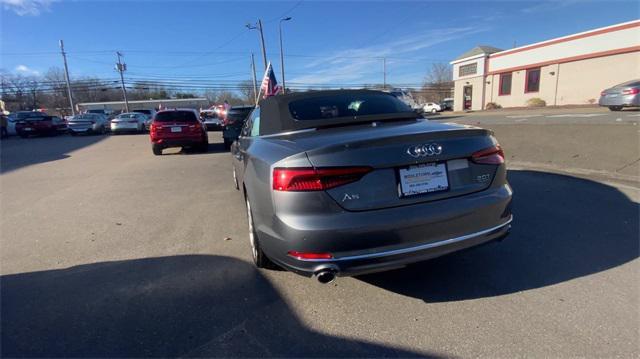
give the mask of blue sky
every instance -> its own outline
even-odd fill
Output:
[[[72,77],[93,76],[113,79],[118,75],[113,69],[115,50],[122,50],[128,65],[127,77],[133,79],[166,79],[206,81],[228,83],[249,78],[249,53],[254,51],[258,70],[263,67],[257,31],[245,29],[245,23],[263,19],[268,56],[279,78],[278,18],[291,15],[292,20],[283,24],[286,56],[287,82],[312,85],[382,83],[382,57],[387,57],[387,83],[402,85],[418,85],[433,62],[447,62],[478,44],[490,45],[505,49],[569,34],[640,18],[639,2],[635,1],[563,1],[549,2],[505,1],[501,2],[361,1],[332,2],[304,0],[278,2],[160,1],[91,1],[1,0],[1,69],[26,75],[46,72],[49,67],[62,67],[58,39],[64,39]]]

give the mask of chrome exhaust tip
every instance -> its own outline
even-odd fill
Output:
[[[315,275],[318,282],[322,284],[326,284],[330,283],[334,281],[336,277],[336,272],[332,270],[320,270],[322,271],[318,271]]]

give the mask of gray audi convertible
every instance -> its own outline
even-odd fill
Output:
[[[505,237],[509,232],[512,220],[511,207],[512,191],[506,179],[506,169],[503,151],[491,131],[470,126],[431,122],[420,117],[405,104],[388,93],[368,90],[336,90],[287,94],[266,98],[248,115],[238,140],[231,145],[234,184],[244,195],[253,260],[258,267],[278,266],[306,276],[315,276],[321,283],[327,283],[339,276],[349,276],[397,268]]]

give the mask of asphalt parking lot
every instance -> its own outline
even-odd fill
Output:
[[[172,150],[160,158],[152,154],[147,135],[17,138],[2,141],[0,177],[1,234],[0,247],[2,356],[148,356],[308,356],[561,357],[636,357],[640,346],[639,221],[638,112],[628,111],[585,117],[587,110],[546,113],[510,114],[439,115],[435,121],[454,121],[492,128],[505,148],[514,195],[514,222],[512,234],[503,242],[490,244],[395,271],[339,280],[327,286],[289,272],[256,270],[252,267],[244,206],[241,196],[232,186],[230,155],[224,151],[219,133],[211,132],[208,154]]]

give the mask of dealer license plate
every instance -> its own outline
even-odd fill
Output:
[[[403,168],[399,170],[401,195],[406,196],[442,191],[449,189],[446,165],[445,163],[429,163],[420,165],[412,166],[408,168]]]

